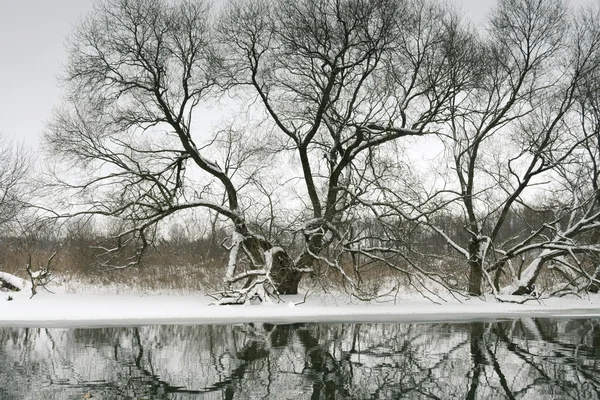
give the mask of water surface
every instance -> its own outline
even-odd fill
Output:
[[[260,324],[181,326],[145,326],[141,327],[80,329],[0,328],[0,399],[155,399],[508,399],[600,399],[600,319],[555,320],[542,318],[493,322],[417,324],[308,324],[280,325]]]

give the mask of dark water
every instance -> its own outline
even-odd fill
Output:
[[[600,399],[600,320],[581,319],[575,320],[524,319],[498,322],[415,324],[308,324],[286,325],[251,324],[228,326],[156,326],[90,329],[0,328],[0,399],[147,399],[438,399]]]

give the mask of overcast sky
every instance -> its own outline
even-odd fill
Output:
[[[61,72],[61,67],[66,61],[64,46],[65,37],[87,12],[91,11],[93,0],[0,0],[0,131],[6,137],[25,142],[35,147],[46,123],[52,115],[52,109],[59,104],[61,90],[57,78]],[[463,9],[474,19],[483,19],[494,0],[450,0],[463,5]]]

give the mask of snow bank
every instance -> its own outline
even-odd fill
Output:
[[[488,320],[507,318],[536,317],[600,317],[600,296],[596,295],[584,299],[574,298],[569,299],[563,298],[529,302],[524,304],[501,303],[491,299],[485,300],[474,298],[461,302],[455,300],[439,305],[420,298],[405,299],[392,303],[352,303],[342,298],[315,296],[305,300],[302,295],[284,297],[287,302],[245,306],[216,306],[208,304],[213,300],[202,295],[143,295],[121,294],[76,294],[60,293],[55,295],[43,292],[30,299],[27,292],[10,293],[14,301],[6,301],[7,294],[0,298],[0,326],[63,327],[150,325],[159,324],[227,324],[249,322],[291,323],[300,322],[420,322]]]

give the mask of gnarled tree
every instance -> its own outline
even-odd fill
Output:
[[[436,129],[444,119],[461,76],[449,74],[459,21],[447,9],[427,0],[320,0],[236,1],[225,5],[216,25],[211,23],[213,15],[207,4],[200,1],[169,2],[162,0],[108,0],[98,3],[90,16],[79,26],[70,39],[66,80],[70,95],[45,136],[54,153],[78,168],[59,182],[70,214],[100,214],[117,221],[120,228],[105,253],[110,257],[132,244],[136,248],[120,266],[138,263],[164,221],[182,210],[209,209],[229,221],[234,234],[229,242],[230,257],[225,276],[227,301],[239,302],[256,295],[296,293],[302,275],[322,267],[332,268],[341,274],[355,293],[361,293],[360,280],[347,272],[375,262],[421,277],[425,272],[419,269],[405,269],[394,223],[379,203],[386,199],[375,183],[386,164],[379,162],[387,147],[408,136],[421,136]],[[203,136],[202,106],[216,103],[241,109],[248,115],[264,116],[262,124],[249,124],[244,135],[223,136],[227,130],[218,130],[210,140]],[[215,145],[248,136],[264,151],[251,150],[240,156],[232,169],[229,157],[216,161]],[[263,207],[271,209],[268,218],[289,221],[288,236],[264,236],[252,228],[261,225],[256,219]],[[293,194],[285,216],[275,215],[268,178],[278,176],[281,189]],[[286,160],[288,168],[264,172],[270,161]],[[365,220],[374,221],[382,227],[368,231]],[[234,101],[223,98],[224,92],[232,93]]]

